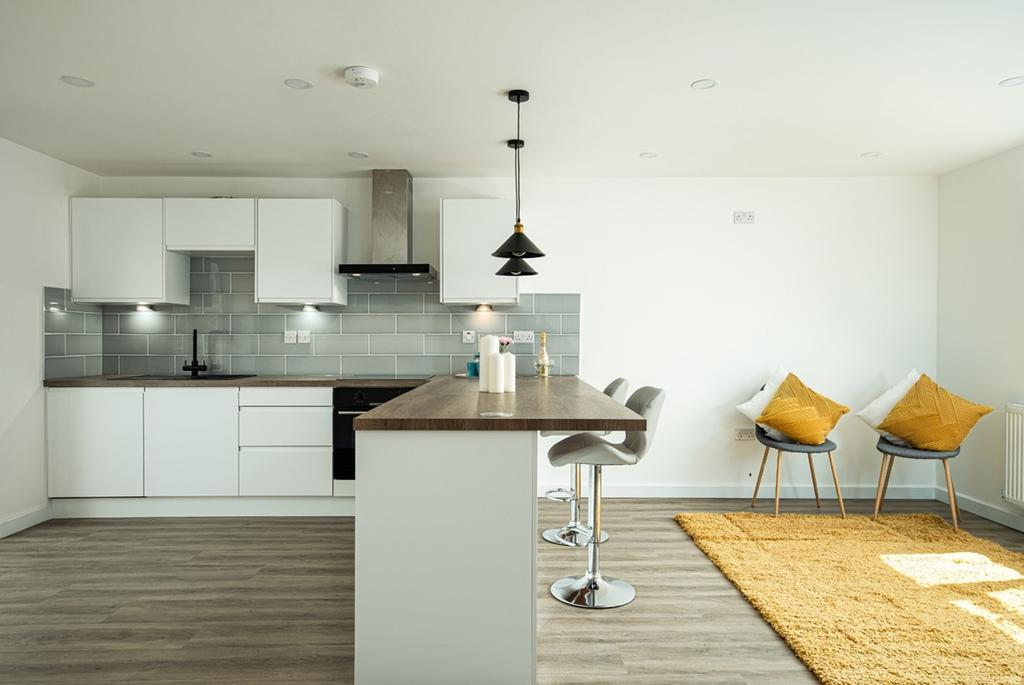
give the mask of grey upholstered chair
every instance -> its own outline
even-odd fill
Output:
[[[653,441],[665,396],[664,390],[648,386],[636,390],[626,403],[627,407],[645,418],[647,422],[646,431],[628,431],[622,443],[613,443],[593,434],[581,433],[565,439],[552,446],[548,454],[550,463],[555,466],[581,464],[590,465],[590,492],[588,502],[588,518],[593,530],[588,542],[588,561],[586,573],[582,576],[562,578],[550,586],[550,593],[561,602],[583,608],[611,608],[627,604],[635,598],[635,589],[626,581],[602,576],[600,569],[602,468],[606,466],[633,465],[640,461],[649,450]]]
[[[755,428],[755,435],[757,439],[765,448],[751,503],[752,509],[756,504],[757,497],[764,473],[767,460],[771,449],[777,449],[775,480],[775,492],[774,513],[778,517],[780,500],[781,463],[783,452],[807,454],[817,508],[821,506],[815,472],[812,458],[812,454],[827,453],[830,465],[839,506],[842,517],[846,517],[845,507],[839,480],[834,461],[833,454],[837,447],[835,443],[827,439],[820,445],[809,445],[789,440],[782,441],[771,438],[759,424]]]
[[[949,466],[949,460],[959,455],[961,447],[948,451],[934,451],[917,449],[912,447],[896,445],[883,437],[879,437],[876,447],[882,454],[882,462],[878,486],[876,492],[875,508],[872,520],[876,519],[881,510],[888,485],[893,463],[896,457],[924,460],[942,460],[945,473],[952,520],[954,530],[959,530],[959,510],[952,478]]]
[[[545,497],[555,501],[568,502],[570,511],[568,524],[560,528],[546,529],[541,537],[548,542],[568,546],[585,546],[589,541],[591,530],[590,525],[583,525],[579,519],[579,507],[582,489],[580,464],[571,464],[572,487],[568,489],[559,488],[547,491]],[[620,377],[611,382],[604,390],[604,394],[621,403],[625,400],[629,385],[626,379]],[[576,435],[576,432],[541,431],[542,437]],[[608,539],[608,534],[602,530],[602,543]],[[593,433],[593,435],[606,435],[610,432]]]

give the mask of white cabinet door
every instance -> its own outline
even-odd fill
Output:
[[[145,496],[238,496],[238,388],[193,388],[148,388],[145,393]]]
[[[74,497],[141,497],[143,493],[143,388],[49,388],[46,392],[46,423],[48,470],[48,496],[53,498]]]
[[[259,407],[248,406],[240,408],[238,433],[240,446],[331,446],[333,439],[333,409],[329,407]]]
[[[257,204],[257,247],[256,296],[258,302],[347,304],[347,280],[337,273],[338,265],[345,261],[344,210],[335,199],[258,199]]]
[[[246,251],[255,249],[255,200],[251,198],[164,198],[166,245],[168,250],[189,252],[230,251]]]
[[[72,297],[77,301],[121,303],[189,303],[189,258],[184,255],[167,253],[165,249],[163,223],[163,200],[140,198],[71,198]]]
[[[331,496],[333,492],[332,467],[332,447],[242,447],[239,456],[239,494],[243,496]]]
[[[441,301],[445,303],[480,304],[502,304],[519,303],[518,278],[494,275],[505,262],[490,255],[512,234],[515,216],[514,201],[499,199],[442,199],[441,204]]]

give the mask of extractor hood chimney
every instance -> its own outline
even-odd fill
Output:
[[[372,219],[371,224],[372,264],[339,264],[339,273],[351,278],[400,279],[430,280],[437,277],[436,270],[427,263],[411,263],[413,246],[412,219],[413,208],[412,195],[412,179],[410,173],[403,169],[377,169],[372,171]]]

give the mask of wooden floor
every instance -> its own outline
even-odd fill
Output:
[[[0,683],[196,683],[346,683],[352,678],[353,519],[223,519],[53,520],[0,541]],[[539,683],[614,683],[791,684],[816,682],[803,666],[671,519],[678,511],[731,511],[745,508],[741,500],[607,500],[605,504],[605,523],[613,538],[602,548],[605,572],[631,580],[640,594],[633,604],[613,611],[586,611],[563,606],[547,596],[547,584],[561,576],[583,571],[585,551],[539,543]],[[964,512],[964,528],[1024,552],[1024,535]],[[542,527],[561,525],[566,506],[543,501],[539,510]],[[886,510],[948,512],[942,503],[893,501]],[[813,502],[783,502],[786,511],[814,511]],[[866,513],[869,502],[847,502],[851,512]],[[833,514],[831,501],[821,511]]]

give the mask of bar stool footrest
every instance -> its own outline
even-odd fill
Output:
[[[557,488],[545,492],[544,497],[549,500],[565,503],[571,502],[576,496],[573,491],[561,488]]]

